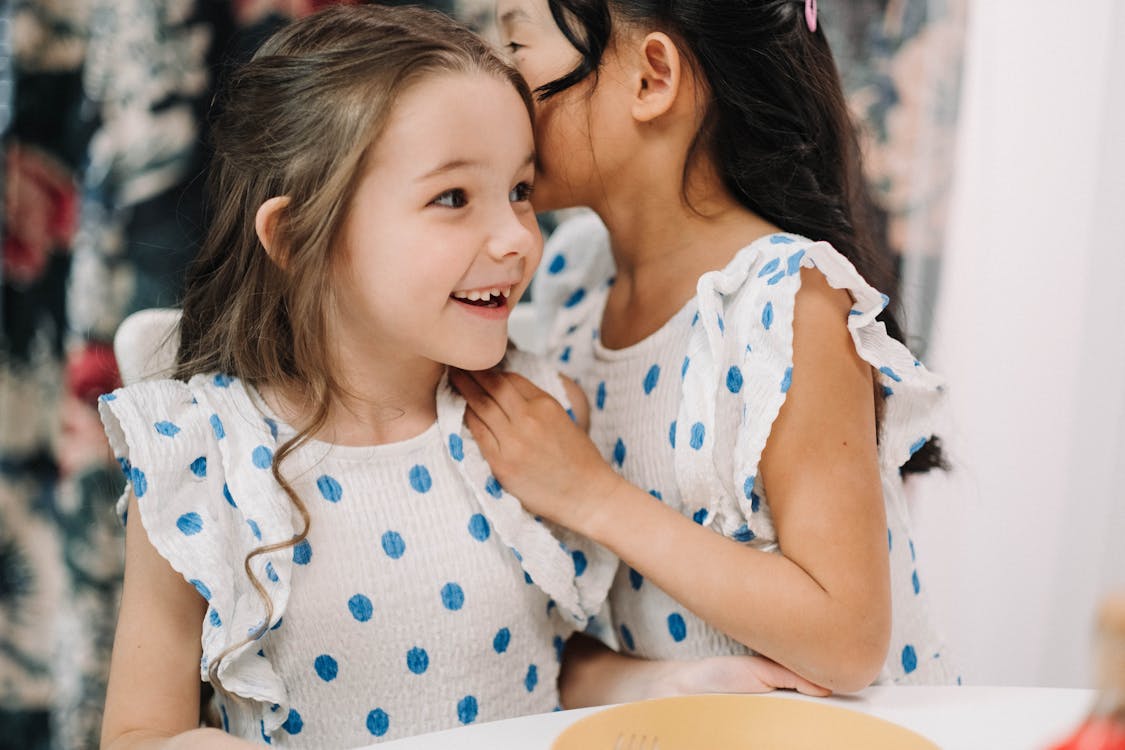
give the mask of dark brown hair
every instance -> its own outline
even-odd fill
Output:
[[[603,54],[612,42],[615,26],[656,28],[669,34],[684,50],[709,87],[710,99],[704,121],[691,152],[710,154],[728,191],[742,205],[786,231],[830,242],[872,286],[891,295],[892,303],[880,316],[892,337],[906,341],[896,316],[898,279],[863,173],[858,140],[829,44],[823,30],[809,31],[803,0],[547,0],[554,21],[581,57],[574,70],[536,90],[541,99],[549,98],[598,73]],[[902,468],[903,473],[918,473],[945,466],[938,438],[932,438]],[[876,387],[877,416],[881,419],[883,393]]]
[[[189,273],[183,305],[175,377],[185,381],[198,374],[221,373],[237,377],[253,388],[267,385],[302,398],[297,434],[277,448],[271,471],[304,520],[300,533],[288,541],[255,549],[244,561],[244,569],[268,607],[265,623],[243,643],[261,636],[271,621],[274,607],[249,563],[257,556],[298,544],[308,535],[309,517],[306,507],[280,471],[282,461],[325,424],[331,403],[345,393],[331,372],[328,321],[333,302],[333,257],[370,149],[385,126],[397,100],[410,87],[436,74],[481,72],[508,81],[524,100],[531,117],[531,98],[523,79],[468,28],[435,11],[367,5],[331,7],[290,24],[271,37],[247,64],[232,73],[216,106],[212,134],[214,153],[209,179],[210,225],[200,254]],[[278,195],[288,197],[273,238],[285,262],[276,264],[261,245],[255,230],[255,216],[262,203]],[[225,650],[208,668],[214,684],[219,661],[242,643]]]

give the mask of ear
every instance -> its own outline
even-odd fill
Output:
[[[287,257],[277,241],[277,228],[285,210],[290,202],[290,198],[286,196],[278,196],[269,199],[262,204],[256,212],[255,221],[255,231],[260,242],[273,262],[279,267],[285,269]]]
[[[682,81],[682,58],[674,42],[668,35],[661,32],[653,32],[645,36],[637,52],[639,78],[635,92],[632,113],[635,119],[641,122],[650,122],[667,113],[672,107],[680,92]]]

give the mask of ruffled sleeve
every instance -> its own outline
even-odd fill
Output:
[[[526,512],[517,498],[505,490],[492,474],[477,445],[463,423],[465,403],[444,378],[438,389],[438,422],[450,454],[492,528],[512,551],[529,579],[551,598],[563,619],[578,629],[585,628],[591,618],[602,609],[617,567],[617,558],[604,548],[570,531],[541,520]],[[558,373],[541,358],[511,349],[506,358],[503,368],[526,377],[569,409],[569,401]]]
[[[577,372],[586,361],[582,354],[590,350],[589,329],[597,327],[596,317],[601,313],[603,299],[614,277],[615,269],[606,228],[595,213],[587,211],[562,223],[551,236],[544,250],[544,260],[534,280],[532,291],[532,304],[536,311],[538,329],[546,333],[546,352],[566,372]],[[576,334],[583,337],[580,342],[575,339]]]
[[[793,375],[793,316],[802,267],[819,269],[833,288],[847,290],[854,302],[846,323],[857,353],[875,369],[887,401],[879,437],[879,458],[884,478],[892,474],[933,435],[937,411],[943,396],[942,380],[924,368],[903,344],[890,337],[877,317],[889,300],[864,281],[852,264],[827,243],[810,241],[794,235],[778,234],[756,242],[742,251],[727,268],[702,276],[697,287],[699,316],[693,325],[679,417],[676,428],[675,469],[684,496],[708,500],[705,523],[740,541],[776,540],[768,512],[763,512],[757,476],[762,452],[788,391]],[[715,450],[715,446],[732,446],[734,450]]]
[[[253,557],[251,568],[271,599],[272,611],[267,620],[268,607],[245,574],[242,563],[253,550],[292,539],[294,528],[291,504],[270,471],[277,440],[273,428],[256,412],[245,390],[233,379],[222,375],[194,378],[189,384],[169,380],[140,383],[103,396],[99,406],[105,429],[130,486],[117,505],[123,517],[130,493],[136,496],[142,523],[154,548],[209,602],[202,626],[201,680],[209,681],[209,666],[231,648],[218,665],[216,688],[244,700],[232,703],[231,711],[250,712],[265,737],[280,726],[288,715],[288,696],[283,682],[261,650],[269,633],[279,627],[288,601],[293,551],[290,547]]]

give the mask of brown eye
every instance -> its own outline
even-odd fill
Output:
[[[456,209],[465,207],[468,202],[467,193],[462,189],[452,189],[441,194],[430,203],[430,205]]]

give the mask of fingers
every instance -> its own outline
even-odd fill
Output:
[[[522,375],[513,372],[505,373],[505,378],[514,391],[527,400],[549,395]]]
[[[499,443],[494,434],[485,422],[479,418],[473,410],[470,408],[465,411],[464,421],[487,462],[492,463],[499,452]]]
[[[497,405],[509,420],[517,419],[522,412],[526,405],[526,400],[508,379],[507,374],[489,370],[491,371],[462,372],[470,380]]]
[[[451,381],[465,400],[468,406],[482,422],[488,425],[490,430],[494,432],[499,429],[511,419],[493,397],[472,374],[457,370],[451,370],[450,377]]]
[[[818,697],[825,697],[831,695],[831,691],[813,683],[779,664],[763,657],[759,662],[760,677],[763,681],[777,689],[791,689],[803,694]]]

